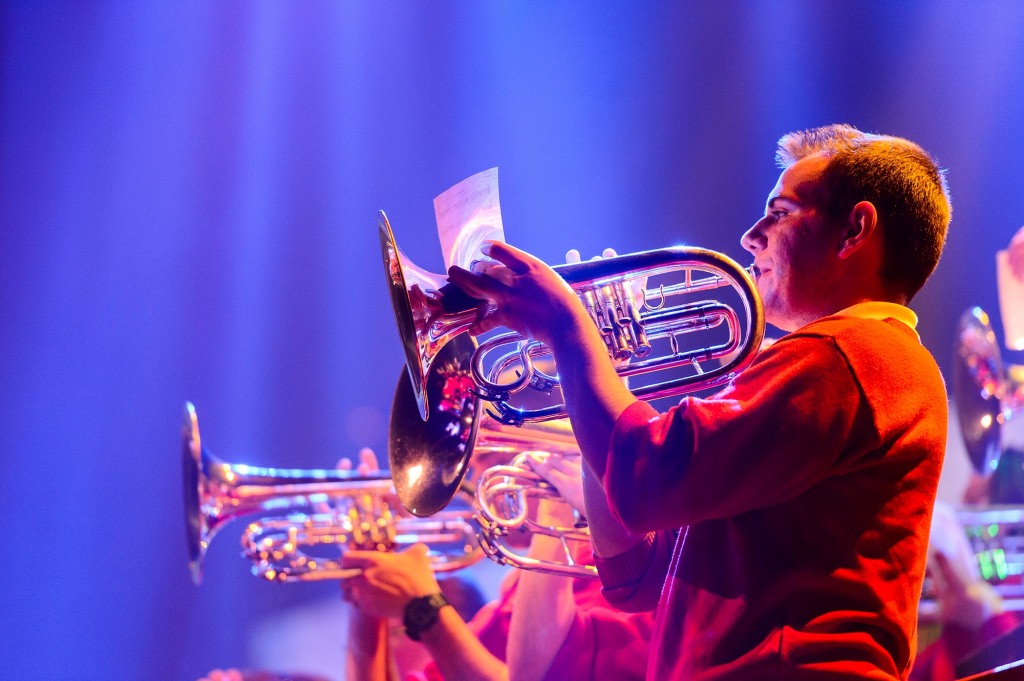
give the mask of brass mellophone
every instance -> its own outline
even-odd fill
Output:
[[[756,287],[748,271],[720,252],[694,247],[675,247],[623,255],[600,260],[557,266],[553,268],[576,291],[604,338],[610,354],[617,360],[632,360],[619,368],[624,377],[692,366],[696,374],[634,389],[634,395],[647,400],[722,385],[754,359],[764,334],[764,313]],[[469,298],[446,282],[446,276],[431,273],[414,265],[398,246],[383,210],[378,214],[378,228],[386,279],[422,418],[427,418],[429,410],[425,393],[427,374],[439,350],[454,337],[464,333],[476,320],[479,301]],[[480,395],[492,403],[502,421],[517,424],[565,417],[564,404],[535,410],[517,409],[508,404],[507,397],[528,387],[547,392],[557,384],[557,377],[533,370],[533,359],[551,353],[539,343],[526,341],[516,333],[489,340],[480,346],[471,364]],[[734,288],[745,310],[742,316],[730,306],[710,299],[669,306],[668,300],[724,288]],[[724,323],[729,332],[725,342],[698,348],[683,348],[679,342],[681,335],[718,327]],[[523,341],[517,350],[493,364],[488,372],[483,369],[483,355],[501,345]],[[666,274],[681,275],[682,281],[647,289],[647,279]],[[518,362],[520,377],[509,384],[497,380]],[[652,354],[654,340],[665,339],[668,351],[659,355]],[[699,363],[727,358],[716,367],[703,368]]]
[[[631,254],[552,268],[574,289],[602,334],[610,355],[619,362],[620,376],[651,376],[664,370],[684,374],[631,387],[633,394],[642,399],[655,399],[717,387],[728,382],[754,359],[764,335],[764,311],[751,274],[723,254],[699,248],[677,247]],[[378,226],[383,264],[419,415],[427,423],[436,418],[429,383],[437,374],[434,368],[446,347],[461,339],[477,320],[479,301],[468,298],[443,277],[414,266],[398,247],[385,214],[378,213]],[[517,425],[564,418],[567,412],[562,404],[528,408],[512,403],[512,396],[529,388],[547,394],[558,385],[557,375],[539,369],[537,359],[551,357],[548,347],[513,333],[486,340],[458,370],[466,393],[487,403],[489,416],[500,422]],[[410,458],[397,448],[388,448],[396,489],[403,506],[416,515],[428,515],[443,508],[463,478],[472,447]],[[702,347],[684,347],[681,338],[724,327],[724,337]],[[717,300],[692,300],[692,296],[724,289],[732,289],[744,312]],[[510,344],[515,347],[486,366],[490,353]],[[672,281],[651,287],[648,279],[667,275]],[[514,380],[504,380],[510,374],[518,374]],[[674,303],[681,298],[691,298],[688,302]]]

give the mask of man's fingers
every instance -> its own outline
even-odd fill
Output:
[[[561,472],[567,474],[572,474],[579,471],[578,458],[576,462],[571,462],[565,457],[556,454],[548,457],[548,465]]]
[[[539,450],[535,452],[531,451],[525,453],[532,467],[539,473],[550,471],[554,471],[566,475],[572,475],[579,472],[579,465],[564,456]]]
[[[369,447],[363,447],[359,453],[360,463],[367,468],[371,472],[377,472],[380,468],[376,453]]]
[[[527,452],[527,459],[530,466],[535,472],[557,488],[560,482],[564,482],[568,476],[566,472],[560,468],[558,457],[550,455],[546,452]]]
[[[489,277],[507,285],[511,285],[516,274],[509,268],[500,262],[493,260],[479,260],[472,263],[471,272],[474,274]]]
[[[418,557],[427,555],[429,551],[429,547],[423,543],[419,542],[408,547],[403,553]]]
[[[448,280],[472,298],[487,299],[491,296],[487,286],[492,286],[496,283],[495,280],[488,280],[479,275],[476,275],[458,266],[451,266],[448,271]]]
[[[522,274],[528,271],[530,263],[534,258],[525,252],[510,245],[504,242],[496,241],[485,241],[481,251],[485,255],[494,259],[500,262],[517,274]]]
[[[377,565],[382,555],[381,552],[370,550],[347,550],[342,556],[342,564],[344,568],[356,567],[367,568]]]

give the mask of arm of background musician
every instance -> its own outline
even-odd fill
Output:
[[[539,681],[550,677],[551,664],[560,651],[577,615],[577,606],[573,593],[573,578],[530,571],[521,571],[513,602],[507,650],[507,659],[511,681]],[[528,454],[530,467],[554,486],[567,504],[539,500],[535,519],[539,524],[555,527],[571,527],[574,521],[572,508],[582,511],[582,493],[579,458],[571,459],[539,452]],[[542,534],[533,534],[527,557],[548,562],[565,563],[566,559],[561,540]]]
[[[514,596],[507,649],[509,676],[510,681],[538,681],[547,678],[551,663],[561,649],[575,617],[576,607],[572,592],[573,578],[523,570]],[[544,560],[557,560],[563,556],[563,550],[559,541],[551,536],[535,535],[531,540],[528,557]]]
[[[349,600],[367,615],[382,618],[401,618],[406,605],[414,598],[440,592],[440,587],[431,568],[425,544],[417,544],[400,553],[369,551],[348,551],[343,557],[343,566],[362,568],[362,574],[343,580],[343,589],[347,590]],[[420,642],[426,647],[446,681],[490,681],[507,679],[507,670],[504,664],[487,650],[453,607],[447,605],[439,610],[437,621],[421,634]]]
[[[438,623],[422,634],[421,641],[427,648],[446,681],[503,681],[508,679],[508,670],[505,664],[489,653],[452,606],[441,609]]]
[[[344,678],[348,681],[396,681],[396,677],[389,640],[388,620],[383,617],[377,617],[366,613],[353,602],[351,590],[343,580],[341,584],[342,598],[349,604],[348,621],[348,639],[346,647],[346,674]],[[359,452],[357,464],[347,457],[343,457],[338,461],[337,468],[343,470],[356,470],[364,476],[379,470],[379,464],[373,449],[363,447]]]
[[[348,642],[346,648],[346,681],[396,681],[389,643],[388,620],[384,618],[369,615],[350,603],[348,630]]]

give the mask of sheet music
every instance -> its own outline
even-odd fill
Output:
[[[1013,275],[1008,259],[1008,254],[1006,250],[999,250],[996,255],[997,284],[1000,309],[1004,332],[1004,343],[1007,348],[1013,350],[1024,350],[1024,283]]]
[[[480,250],[483,240],[504,241],[504,237],[498,190],[498,168],[493,168],[476,174],[458,183],[435,198],[434,203],[439,236],[444,255],[446,269],[455,264],[468,269],[472,261],[484,258]]]

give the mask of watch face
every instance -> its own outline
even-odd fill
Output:
[[[426,596],[414,598],[406,605],[403,616],[403,623],[406,629],[406,634],[414,640],[419,640],[421,634],[435,624],[438,618],[438,611],[449,603],[440,592]]]
[[[423,625],[430,621],[431,617],[436,616],[436,609],[431,602],[417,598],[410,606],[409,616],[411,621],[417,625]]]

